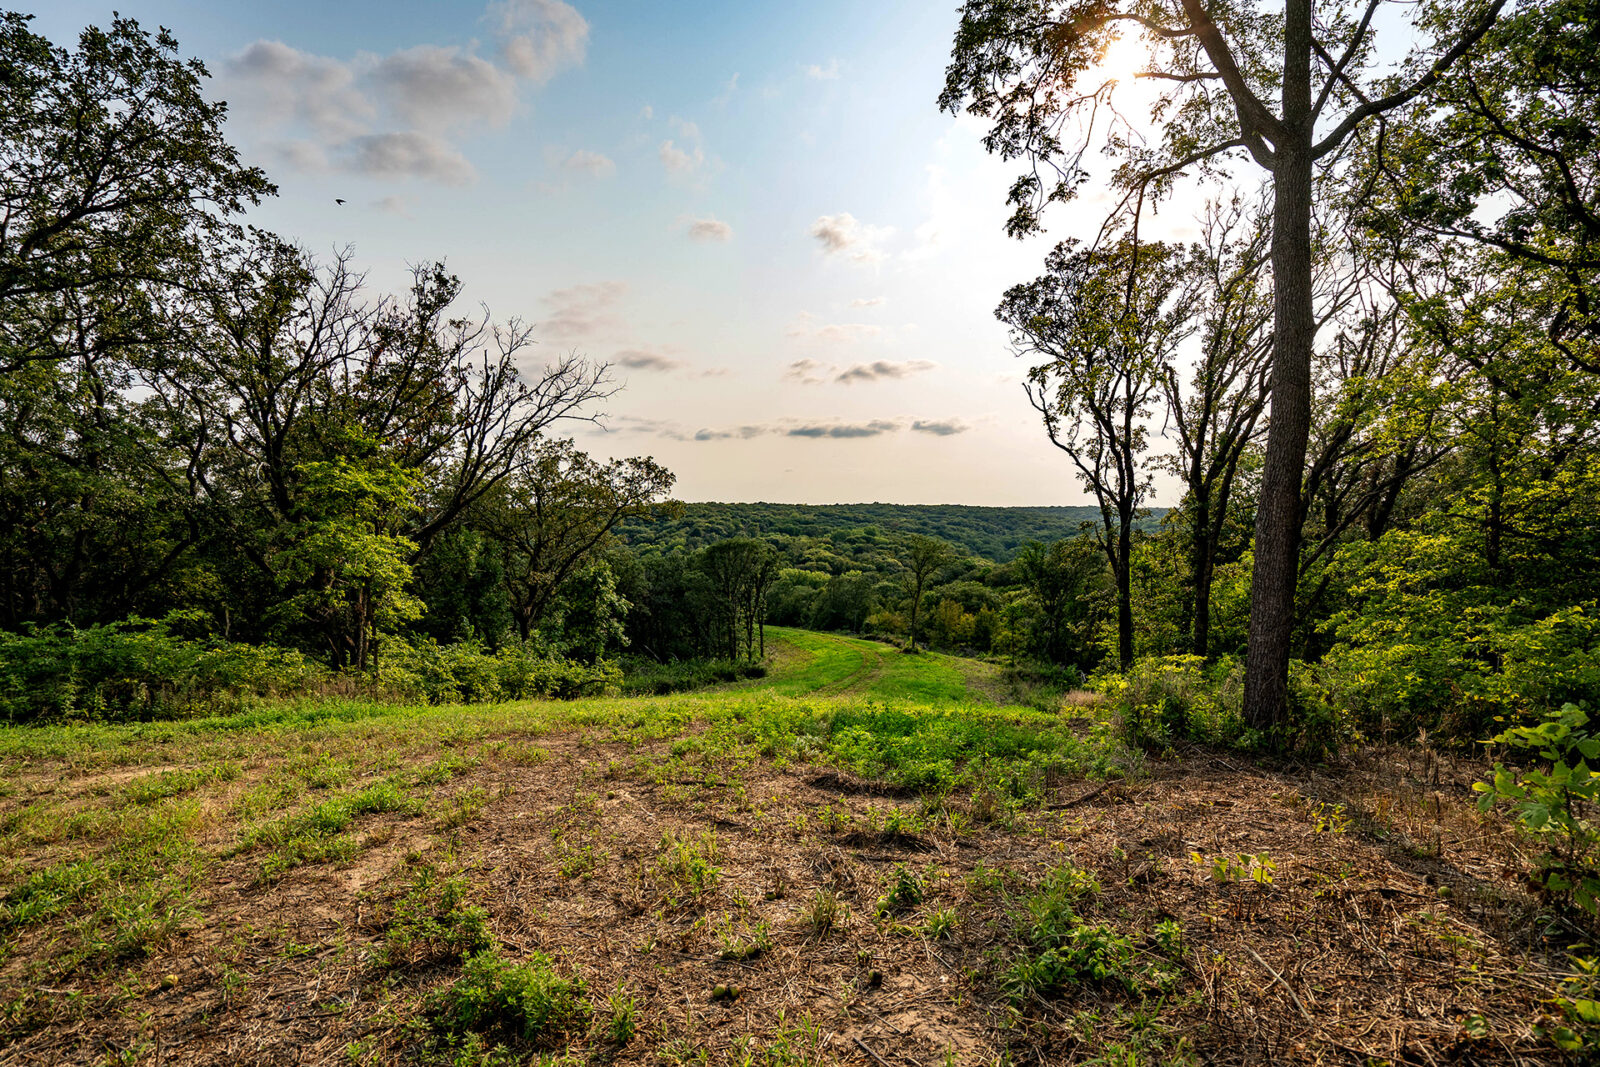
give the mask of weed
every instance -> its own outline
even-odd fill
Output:
[[[469,885],[463,877],[443,877],[434,867],[424,866],[416,871],[408,888],[395,903],[387,927],[382,953],[382,964],[391,967],[456,960],[489,947],[493,943],[484,909],[465,903]]]
[[[1168,919],[1160,922],[1156,925],[1154,932],[1154,940],[1158,948],[1167,956],[1173,958],[1181,956],[1184,948],[1181,924],[1175,919]]]
[[[128,803],[144,805],[191,792],[214,781],[233,781],[241,775],[241,768],[235,763],[221,763],[215,765],[185,770],[178,770],[146,775],[129,782],[123,789],[123,796]]]
[[[925,885],[917,875],[903,864],[898,864],[894,873],[889,891],[876,901],[876,910],[879,915],[884,917],[906,913],[921,903],[925,895]]]
[[[343,833],[358,815],[386,812],[415,812],[421,809],[418,802],[402,794],[394,783],[385,781],[355,792],[336,796],[302,811],[267,824],[244,835],[239,846],[240,851],[260,845],[274,850],[263,862],[258,876],[261,881],[274,881],[293,868],[311,863],[348,860],[359,851],[359,842]]]
[[[958,923],[957,914],[953,908],[943,908],[932,911],[924,922],[922,928],[923,935],[931,939],[945,939],[953,936]]]
[[[849,913],[849,906],[840,900],[833,890],[824,888],[817,890],[805,911],[805,919],[813,936],[823,937],[837,927],[848,923]]]
[[[439,825],[445,829],[454,829],[465,825],[475,819],[489,801],[489,794],[483,787],[475,786],[459,792],[452,797],[449,806],[439,817]]]
[[[1352,822],[1345,814],[1345,806],[1341,804],[1327,805],[1319,802],[1312,813],[1314,822],[1313,833],[1324,833],[1343,834],[1347,832]]]
[[[606,855],[602,852],[597,852],[591,844],[585,844],[580,847],[572,845],[564,839],[559,840],[557,846],[560,857],[560,871],[566,878],[592,878],[600,862]]]
[[[682,893],[693,899],[698,899],[715,888],[722,869],[715,864],[718,857],[718,843],[714,833],[705,832],[697,839],[679,836],[670,830],[663,833],[657,860],[657,874],[677,893]]]
[[[1037,954],[1025,954],[1014,961],[1002,979],[1002,988],[1016,1001],[1053,995],[1074,984],[1085,982],[1130,984],[1125,970],[1135,954],[1130,940],[1106,925],[1084,923],[1080,920],[1072,924]]]
[[[514,964],[490,949],[468,957],[463,974],[454,984],[427,997],[424,1010],[435,1030],[445,1034],[474,1033],[499,1037],[526,1044],[540,1044],[587,1029],[591,1008],[585,997],[587,986],[582,977],[559,975],[547,956],[534,952],[525,963]]]
[[[765,921],[759,921],[752,926],[741,921],[736,931],[731,920],[724,919],[719,937],[721,958],[727,960],[746,960],[753,959],[771,950],[774,944],[768,925]]]
[[[605,1026],[605,1036],[613,1044],[619,1047],[627,1044],[637,1032],[638,1020],[638,1008],[636,998],[626,992],[625,988],[620,985],[607,997],[608,1016]]]
[[[1268,853],[1227,855],[1223,854],[1208,858],[1197,852],[1190,852],[1191,862],[1208,867],[1213,880],[1220,883],[1232,883],[1249,879],[1262,886],[1272,885],[1276,864]]]

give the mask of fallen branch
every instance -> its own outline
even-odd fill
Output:
[[[1286,980],[1252,948],[1248,944],[1244,944],[1245,951],[1249,953],[1287,992],[1306,1020],[1314,1023],[1314,1018]]]

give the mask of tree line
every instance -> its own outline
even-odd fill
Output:
[[[462,306],[463,283],[440,262],[418,265],[402,295],[378,294],[347,252],[326,259],[243,222],[244,212],[277,191],[260,169],[244,165],[222,133],[226,105],[206,100],[204,66],[180,56],[176,40],[125,19],[84,31],[75,48],[58,47],[32,31],[24,14],[0,17],[0,199],[0,631],[104,627],[131,618],[168,619],[190,636],[295,648],[336,670],[376,671],[390,639],[543,642],[551,653],[590,662],[613,649],[619,602],[598,557],[613,526],[668,499],[674,476],[647,457],[602,462],[578,450],[563,428],[595,418],[614,389],[606,366],[571,354],[539,358],[528,325]]]
[[[1117,668],[1128,673],[1143,656],[1183,652],[1214,663],[1243,644],[1241,714],[1258,734],[1288,744],[1331,708],[1371,729],[1447,728],[1466,739],[1600,695],[1600,677],[1580,666],[1598,653],[1596,536],[1600,536],[1600,371],[1595,323],[1600,97],[1595,85],[1596,7],[1581,0],[1432,0],[1406,8],[1407,30],[1394,30],[1380,0],[1336,8],[1291,0],[1279,11],[1193,0],[1142,5],[966,0],[940,103],[988,121],[987,148],[1026,167],[1010,190],[1011,234],[1034,234],[1087,184],[1112,191],[1112,207],[1094,240],[1058,244],[1039,278],[1008,290],[996,312],[1029,364],[1028,391],[1046,434],[1100,508],[1095,534],[1114,587]],[[1096,65],[1107,44],[1128,36],[1146,56],[1137,77],[1156,89],[1151,114],[1134,121],[1111,101],[1117,80]],[[1152,214],[1181,182],[1210,198],[1198,241],[1150,240]],[[1134,524],[1158,471],[1176,476],[1184,494],[1158,537],[1141,541]]]

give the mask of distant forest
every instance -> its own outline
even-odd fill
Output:
[[[1084,524],[1100,522],[1099,508],[1090,506],[1056,507],[989,507],[958,505],[844,504],[826,505],[760,503],[695,503],[682,505],[680,510],[628,517],[615,530],[623,541],[637,548],[655,547],[696,549],[732,537],[760,537],[768,535],[833,539],[835,535],[858,531],[921,535],[945,541],[965,554],[1001,563],[1012,561],[1028,542],[1051,542],[1079,535]],[[1158,528],[1165,509],[1150,509],[1139,522],[1139,528],[1150,532]]]

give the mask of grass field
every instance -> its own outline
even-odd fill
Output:
[[[895,646],[876,641],[776,627],[767,628],[776,668],[769,678],[747,686],[786,696],[848,696],[866,699],[940,703],[961,702],[984,703],[995,701],[999,685],[999,670],[992,664],[931,652],[908,655]]]
[[[1337,769],[1252,768],[1232,756],[1156,761],[1126,750],[1092,705],[1063,716],[1003,705],[991,666],[839,637],[769,629],[774,668],[765,680],[675,697],[428,708],[335,703],[287,703],[220,720],[0,728],[0,1063],[517,1063],[538,1061],[756,1065],[1001,1063],[1552,1062],[1562,1014],[1552,1000],[1568,966],[1510,873],[1521,869],[1516,837],[1469,806],[1472,768],[1409,750],[1373,750]]]

